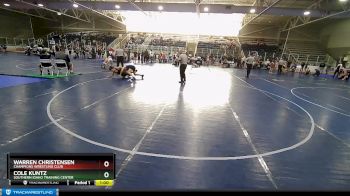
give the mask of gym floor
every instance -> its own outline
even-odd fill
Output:
[[[29,78],[25,81],[0,74],[0,131],[0,177],[0,187],[7,187],[6,172],[6,153],[11,152],[34,153],[73,153],[111,152],[116,153],[117,174],[115,185],[107,190],[350,190],[350,90],[348,82],[319,77],[301,75],[297,73],[279,76],[263,70],[252,70],[251,78],[245,79],[245,69],[209,67],[192,68],[188,66],[186,72],[188,82],[184,85],[179,84],[179,68],[168,64],[136,65],[140,73],[145,74],[145,78],[132,83],[117,77],[107,78],[112,74],[99,68],[100,60],[73,60],[76,67],[75,72],[83,74],[59,79],[45,79]],[[0,73],[12,75],[25,75],[38,72],[38,57],[9,53],[0,55]],[[106,188],[94,187],[84,188],[84,190],[100,190]],[[73,187],[58,187],[62,189],[73,189]]]

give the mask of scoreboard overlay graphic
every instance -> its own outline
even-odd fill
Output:
[[[111,153],[87,154],[33,154],[11,153],[7,155],[7,178],[9,181],[9,185],[23,185],[27,186],[36,185],[64,185],[87,186],[91,185],[100,186],[112,186],[115,178],[115,154]]]

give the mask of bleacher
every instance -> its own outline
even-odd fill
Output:
[[[248,38],[244,38],[240,37],[239,40],[241,44],[241,49],[246,57],[250,54],[248,53],[257,52],[259,56],[263,59],[268,59],[272,60],[273,58],[280,57],[282,53],[281,49],[279,48],[278,43],[276,39],[266,39]]]
[[[209,42],[199,41],[197,45],[197,54],[198,56],[207,57],[205,56],[209,54],[213,54],[215,55],[219,53],[220,49],[220,44],[218,43],[213,42]]]
[[[272,59],[276,57],[280,57],[281,53],[281,51],[277,45],[268,45],[264,43],[254,44],[249,44],[245,43],[241,45],[241,49],[243,50],[245,56],[247,56],[250,54],[248,53],[257,52],[259,53],[257,54],[263,58],[270,59]]]
[[[73,43],[79,42],[80,47],[83,43],[88,44],[86,43],[91,43],[91,45],[98,46],[107,45],[113,42],[113,41],[116,37],[117,36],[105,33],[86,32],[83,32],[79,33],[70,33],[64,34],[52,33],[48,36],[49,40],[54,40],[56,44],[70,45]]]
[[[310,42],[302,41],[304,42],[292,41],[288,41],[286,47],[286,52],[284,53],[291,54],[300,62],[307,62],[311,64],[315,64],[317,62],[325,62],[327,61],[326,56],[326,52],[322,48],[317,42]]]
[[[161,37],[155,37],[150,41],[150,45],[156,46],[160,46],[175,47],[186,47],[186,43],[185,41],[177,40],[170,38],[164,39]]]
[[[156,54],[165,53],[169,53],[173,54],[180,50],[185,49],[186,47],[186,41],[181,40],[174,36],[170,35],[159,36],[159,35],[148,34],[148,35],[144,43],[139,47],[137,47],[142,49],[140,50],[144,50],[146,49],[151,50]]]
[[[235,53],[239,53],[237,52],[238,46],[237,48],[238,43],[234,40],[230,39],[224,39],[220,38],[219,40],[211,41],[199,41],[197,47],[197,55],[200,56],[205,57],[209,54],[219,57],[223,55],[233,56]]]
[[[263,43],[268,46],[278,46],[278,43],[276,39],[264,39],[248,38],[241,38],[243,37],[239,38],[239,40],[241,44],[256,45]]]

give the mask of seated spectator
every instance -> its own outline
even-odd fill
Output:
[[[39,57],[41,58],[39,59],[51,59],[51,55],[49,51],[45,49],[43,50],[42,51]]]
[[[309,68],[307,66],[305,69],[305,75],[309,75],[311,72]]]
[[[344,80],[348,80],[349,79],[350,71],[344,68],[342,68],[339,73],[338,78],[339,79]]]
[[[277,62],[273,61],[270,63],[269,69],[269,73],[273,73],[275,71],[276,63]]]
[[[296,62],[293,62],[290,67],[290,71],[293,72],[295,72],[297,68],[297,66]]]
[[[109,67],[113,66],[113,61],[112,56],[108,56],[108,57],[103,60],[105,61],[101,64],[101,68],[105,69],[109,69]]]
[[[6,44],[2,44],[4,45],[1,45],[1,49],[4,50],[2,51],[6,53],[7,52],[7,48]]]
[[[320,70],[318,69],[316,69],[314,74],[313,75],[318,77],[319,75],[320,77]]]
[[[339,63],[336,68],[334,72],[333,78],[334,78],[338,75],[339,75],[341,69],[343,68],[343,64]]]
[[[51,59],[51,55],[45,48],[43,51],[42,49],[40,56],[39,55],[40,59]],[[40,74],[42,75],[43,69],[43,67],[41,63],[39,65]],[[50,72],[48,69],[48,73],[50,76]]]
[[[31,54],[32,48],[28,45],[27,47],[26,45],[25,53],[24,54],[28,56],[32,55]]]
[[[56,48],[56,59],[61,59],[65,60],[68,67],[69,72],[72,73],[73,73],[73,64],[72,64],[68,55],[64,53],[64,49],[63,47],[61,48]]]

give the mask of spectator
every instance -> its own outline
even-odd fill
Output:
[[[51,59],[51,54],[45,49],[43,50],[42,51],[42,52],[39,57],[41,58],[39,59]],[[41,63],[39,65],[40,74],[42,75],[44,73],[42,73],[43,71],[43,67]],[[50,75],[50,71],[48,69],[48,75]]]
[[[335,78],[337,74],[338,76],[341,69],[342,67],[343,69],[343,64],[341,63],[339,63],[336,68],[334,72],[333,78]]]
[[[63,51],[65,50],[64,49],[63,47],[59,48],[58,48],[55,50],[59,52],[56,52],[56,59],[61,59],[65,60],[68,67],[68,71],[71,73],[73,73],[73,64],[72,64],[70,59],[67,53],[66,55]]]

